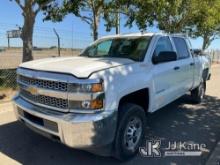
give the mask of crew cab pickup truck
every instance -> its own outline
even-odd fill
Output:
[[[104,37],[96,41],[89,46],[77,57],[50,58],[33,61],[21,64],[17,70],[17,79],[20,89],[17,95],[14,99],[16,116],[21,121],[35,131],[39,133],[73,148],[84,150],[103,156],[113,156],[119,159],[124,160],[133,156],[137,153],[145,133],[146,113],[152,113],[170,103],[189,92],[191,92],[192,101],[196,103],[200,103],[204,97],[206,86],[206,82],[210,77],[210,61],[204,56],[196,56],[191,49],[189,41],[185,36],[177,35],[142,33],[137,34],[127,34]]]

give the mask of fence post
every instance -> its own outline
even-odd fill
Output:
[[[9,34],[7,34],[8,44],[8,48],[10,48],[10,39]]]
[[[58,42],[58,55],[60,58],[60,37],[56,30],[55,29],[54,27],[53,30],[57,38]]]

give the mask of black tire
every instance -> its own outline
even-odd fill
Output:
[[[113,156],[117,159],[121,161],[125,161],[135,156],[137,153],[144,137],[145,131],[146,116],[145,112],[143,108],[137,105],[129,103],[126,103],[119,107],[119,109],[118,126],[115,139],[114,146],[114,154]],[[131,144],[133,143],[137,144],[133,146],[136,146],[129,149],[130,144]],[[133,128],[129,126],[133,124],[134,124]],[[135,131],[134,127],[137,127],[136,131]],[[140,129],[139,127],[138,129],[138,125],[142,128]],[[129,139],[134,139],[132,140],[127,140]],[[132,134],[133,135],[128,135],[128,134]],[[126,142],[129,141],[129,144]],[[137,123],[141,123],[141,124],[137,124]],[[134,137],[137,136],[137,138]],[[141,129],[141,134],[140,132]]]
[[[197,104],[201,103],[205,95],[206,87],[206,82],[204,81],[202,81],[198,87],[191,91],[191,96],[193,103]]]

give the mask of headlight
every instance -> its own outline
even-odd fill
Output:
[[[69,92],[78,92],[85,93],[89,93],[94,92],[92,93],[98,92],[102,92],[104,90],[103,85],[103,84],[101,81],[100,83],[88,84],[70,84],[69,87]]]
[[[87,93],[92,92],[102,92],[103,91],[103,87],[102,83],[98,83],[94,84],[83,84],[79,86],[78,90],[81,92],[89,92]]]
[[[84,84],[71,84],[68,86],[69,96],[69,107],[72,112],[74,112],[74,110],[83,110],[81,111],[90,110],[103,110],[104,106],[104,101],[105,97],[104,90],[103,81],[99,81],[98,83]]]

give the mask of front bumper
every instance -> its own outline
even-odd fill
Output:
[[[62,143],[66,145],[74,148],[88,150],[93,152],[96,148],[100,148],[108,145],[112,143],[114,139],[116,130],[117,116],[116,110],[113,112],[105,111],[101,113],[93,114],[85,114],[67,113],[63,113],[44,108],[34,105],[30,103],[18,96],[14,97],[15,109],[15,113],[18,119],[24,122],[28,126],[35,131],[44,135],[60,141]]]

